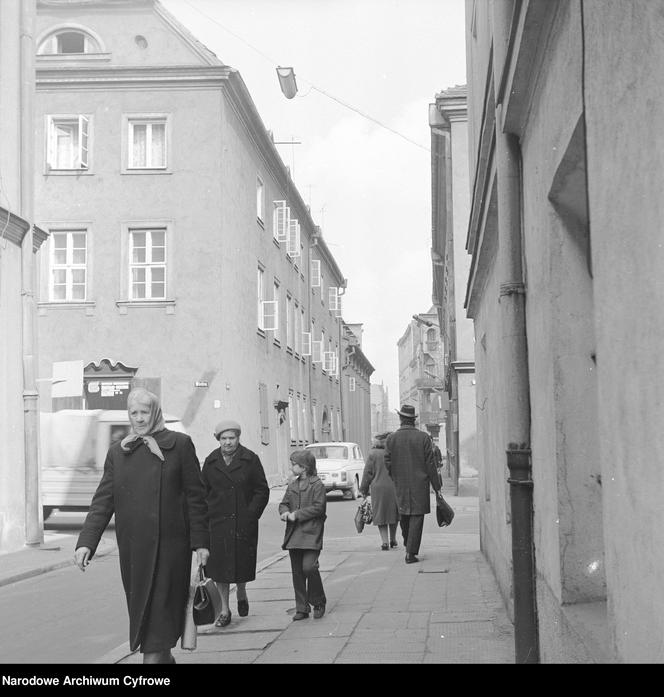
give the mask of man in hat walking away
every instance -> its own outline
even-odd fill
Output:
[[[400,428],[389,435],[386,441],[384,461],[388,471],[394,482],[400,516],[400,523],[406,549],[405,563],[417,563],[424,522],[424,515],[430,512],[430,485],[440,496],[441,484],[436,467],[430,435],[415,427],[416,413],[412,405],[405,404],[397,412],[400,418]]]

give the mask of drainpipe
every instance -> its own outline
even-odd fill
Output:
[[[517,444],[510,444],[507,453],[507,463],[510,474],[508,481],[510,485],[512,531],[512,558],[514,585],[515,649],[515,664],[539,663],[538,631],[536,607],[534,551],[532,530],[533,516],[533,482],[531,478],[530,449],[520,449]]]
[[[27,546],[43,544],[43,527],[40,511],[39,476],[39,456],[38,452],[39,430],[38,395],[35,372],[36,349],[34,281],[35,269],[33,246],[34,202],[34,147],[33,143],[34,135],[33,117],[35,72],[34,67],[34,38],[35,0],[20,0],[20,101],[21,111],[20,134],[20,199],[21,215],[28,224],[28,230],[22,242],[21,256],[22,264],[22,323],[24,435],[25,467],[25,521]]]
[[[514,614],[516,662],[539,663],[536,609],[535,567],[532,532],[532,497],[533,483],[530,477],[530,412],[525,309],[525,288],[522,263],[520,147],[517,136],[503,131],[503,70],[507,68],[511,27],[520,10],[520,1],[512,5],[508,3],[493,3],[493,65],[496,94],[496,171],[498,208],[498,248],[497,261],[500,284],[499,299],[500,324],[501,328],[500,349],[507,451],[507,466],[514,475],[509,478],[512,512],[511,526],[513,557]]]

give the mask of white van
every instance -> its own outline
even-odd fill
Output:
[[[52,413],[40,412],[40,427],[41,497],[44,521],[48,518],[54,509],[76,511],[87,511],[102,475],[106,456],[109,446],[125,437],[130,429],[127,410],[80,410],[67,409]],[[168,429],[185,433],[185,428],[177,417],[165,414],[164,418]]]

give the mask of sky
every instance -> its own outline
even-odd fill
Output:
[[[430,132],[427,111],[437,92],[466,83],[464,0],[161,0],[162,4],[224,63],[238,69],[267,128],[273,131],[275,141],[299,141],[277,147],[330,250],[348,283],[342,306],[344,322],[363,324],[362,350],[375,369],[370,382],[387,387],[391,409],[399,406],[397,344],[415,313],[427,312],[432,305]],[[294,67],[299,93],[290,101],[280,92],[276,66]]]

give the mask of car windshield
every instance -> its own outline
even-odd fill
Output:
[[[307,449],[312,452],[317,459],[348,459],[348,449],[344,446],[317,446]]]

